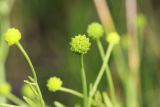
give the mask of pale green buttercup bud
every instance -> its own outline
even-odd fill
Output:
[[[85,54],[89,51],[91,44],[89,40],[89,38],[88,38],[84,35],[79,35],[81,34],[78,35],[73,38],[72,39],[70,43],[71,47],[71,51],[75,53],[81,54]]]
[[[49,91],[55,92],[59,90],[60,90],[60,89],[62,86],[63,82],[60,78],[56,77],[53,77],[49,78],[46,85]]]
[[[32,98],[35,96],[34,93],[31,88],[28,84],[24,84],[26,85],[23,85],[22,90],[22,94],[27,97]]]
[[[118,33],[116,32],[113,32],[109,33],[106,37],[106,41],[111,44],[115,45],[119,43],[120,39],[120,37]]]
[[[0,86],[0,95],[6,95],[10,94],[11,90],[11,85],[8,83],[1,83]]]
[[[99,39],[103,36],[104,32],[103,26],[100,24],[96,22],[91,23],[88,27],[87,30],[88,35],[93,39]]]
[[[19,30],[15,28],[9,28],[5,34],[4,33],[5,39],[5,40],[8,44],[10,46],[16,44],[20,41],[21,37],[21,34]]]

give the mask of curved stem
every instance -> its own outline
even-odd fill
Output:
[[[31,69],[34,79],[34,81],[35,81],[37,85],[36,84],[36,88],[39,94],[41,105],[43,107],[45,107],[45,105],[42,95],[39,85],[37,81],[37,77],[36,72],[32,63],[28,55],[20,43],[19,42],[16,44],[24,56],[28,63]]]
[[[113,105],[115,106],[116,105],[116,101],[115,90],[113,83],[113,79],[112,78],[110,69],[108,63],[106,66],[105,72],[106,70],[106,77],[108,81],[110,93],[112,100]],[[105,55],[104,50],[102,44],[100,40],[97,40],[97,45],[102,59],[104,62]]]
[[[68,93],[74,95],[78,97],[83,98],[83,94],[81,94],[81,93],[71,89],[63,87],[62,88],[61,86],[60,91]]]
[[[24,101],[20,99],[16,96],[11,93],[7,95],[6,94],[6,98],[7,98],[14,103],[20,106],[28,105],[24,102]]]
[[[89,103],[88,101],[89,105],[88,103],[89,107],[91,106],[92,98],[93,97],[95,92],[96,92],[98,85],[104,73],[106,67],[109,60],[109,56],[110,57],[113,46],[113,44],[109,44],[109,46],[107,50],[106,55],[103,62],[102,66],[98,75],[92,89],[90,92],[89,99]]]
[[[17,45],[20,50],[24,56],[28,63],[30,68],[31,68],[31,69],[35,82],[37,82],[37,79],[36,72],[32,63],[28,55],[20,43],[17,43]]]
[[[82,53],[81,58],[81,71],[82,81],[83,91],[84,99],[83,104],[84,102],[84,107],[87,107],[87,101],[88,103],[87,98],[87,85],[86,76],[84,68],[83,55]]]

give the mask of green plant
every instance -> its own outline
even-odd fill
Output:
[[[89,51],[91,44],[89,40],[90,39],[85,36],[87,35],[78,35],[73,38],[72,39],[70,43],[71,49],[71,51],[79,55],[80,56],[81,72],[82,86],[83,94],[75,90],[63,87],[63,83],[61,79],[57,77],[51,77],[47,82],[47,86],[49,91],[53,92],[60,91],[68,93],[76,96],[83,99],[83,107],[91,107],[92,105],[102,105],[102,107],[106,105],[114,106],[112,107],[116,106],[116,100],[114,87],[113,83],[108,64],[109,59],[114,45],[118,44],[120,39],[119,35],[115,32],[111,33],[106,36],[106,40],[109,44],[108,48],[106,51],[106,55],[100,42],[100,37],[104,36],[103,35],[103,28],[100,24],[96,23],[94,23],[90,25],[88,29],[88,33],[93,39],[97,40],[97,45],[98,43],[100,53],[103,60],[103,63],[96,79],[92,86],[89,89],[88,86],[85,72],[83,58],[85,54]],[[29,65],[31,69],[33,77],[32,76],[28,76],[28,80],[24,80],[25,85],[24,86],[22,90],[23,97],[24,101],[18,98],[14,95],[11,92],[11,86],[8,84],[0,84],[1,89],[0,90],[0,94],[3,95],[10,100],[16,104],[20,106],[24,106],[37,107],[42,106],[40,107],[45,107],[46,105],[44,100],[39,86],[37,77],[36,72],[32,63],[28,55],[20,43],[21,35],[21,34],[18,29],[12,28],[11,28],[4,34],[5,40],[9,46],[16,45],[19,49],[25,58]],[[107,80],[109,84],[112,99],[111,101],[107,95],[108,94],[103,93],[103,97],[105,101],[105,104],[102,100],[100,104],[96,101],[102,93],[100,92],[98,95],[98,86],[104,73],[104,72],[106,68],[106,72]],[[62,106],[64,105],[57,102],[53,103],[58,107],[58,106]]]
[[[82,83],[82,92],[79,92],[73,89],[65,87],[61,78],[54,76],[48,79],[46,83],[48,90],[54,93],[58,91],[64,92],[75,96],[82,99],[83,104],[75,104],[75,107],[119,107],[124,105],[124,102],[120,101],[115,89],[110,68],[109,65],[109,61],[113,50],[113,57],[114,55],[116,65],[118,69],[117,72],[120,77],[121,82],[125,92],[126,102],[127,107],[131,105],[134,107],[138,107],[139,105],[137,98],[138,97],[137,84],[138,77],[139,75],[137,71],[134,75],[133,71],[129,73],[130,69],[127,64],[128,63],[125,59],[122,51],[127,51],[130,49],[127,49],[131,46],[131,38],[128,36],[123,37],[121,43],[123,44],[116,45],[120,42],[120,36],[116,30],[112,19],[107,7],[105,7],[105,0],[98,0],[100,1],[94,0],[97,7],[98,13],[101,19],[103,25],[99,24],[101,23],[94,22],[88,25],[87,34],[83,35],[79,34],[72,38],[70,44],[70,50],[78,56],[80,57],[80,64],[81,68],[80,71]],[[4,81],[0,81],[0,95],[3,96],[18,106],[7,104],[0,104],[0,106],[5,107],[51,107],[46,104],[41,91],[40,87],[38,83],[37,73],[27,53],[23,47],[20,43],[21,38],[21,34],[19,30],[14,28],[11,28],[2,36],[1,43],[7,45],[3,42],[6,41],[9,46],[16,45],[19,49],[28,63],[32,73],[32,76],[28,76],[28,80],[24,80],[24,85],[22,89],[23,100],[19,98],[12,93],[12,89],[10,84]],[[84,63],[84,58],[90,49],[91,51],[91,42],[90,38],[96,42],[100,56],[102,60],[102,64],[100,69],[93,83],[88,83]],[[137,27],[143,31],[146,21],[144,17],[140,15],[137,20]],[[101,81],[103,76],[107,76],[106,77],[107,84],[106,85],[108,89],[104,91],[100,90],[98,87]],[[67,107],[59,101],[54,101],[54,106],[59,107]],[[102,41],[104,34],[105,36],[105,42],[108,47],[107,49],[103,46]],[[106,12],[106,18],[104,14],[102,15],[101,11],[98,10],[102,7]],[[135,67],[134,64],[130,64],[131,68]],[[142,37],[139,37],[140,41],[142,41]],[[121,49],[121,45],[125,49],[123,50]],[[133,52],[135,52],[136,48],[133,48]],[[104,23],[109,21],[109,24]],[[113,49],[114,47],[118,47],[114,50]],[[132,46],[130,50],[132,52]],[[1,52],[0,56],[3,56]],[[142,44],[140,46],[142,49]],[[133,55],[130,53],[131,57]],[[136,64],[138,72],[138,67]],[[138,32],[141,33],[143,32]],[[132,61],[132,57],[131,58]]]

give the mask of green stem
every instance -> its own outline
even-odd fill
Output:
[[[103,96],[104,102],[107,107],[113,107],[112,102],[110,100],[109,96],[107,95],[108,94],[103,92],[102,94]]]
[[[37,90],[39,94],[41,105],[43,107],[45,107],[45,105],[42,95],[39,85],[38,85],[36,72],[32,63],[28,55],[20,43],[17,43],[17,45],[20,50],[24,56],[28,63],[30,67],[35,81],[37,85],[36,86]]]
[[[85,71],[84,67],[83,54],[81,56],[81,73],[82,79],[83,91],[84,99],[83,104],[84,102],[84,107],[87,107],[87,101],[88,103],[87,98],[87,84]]]
[[[112,78],[111,73],[109,67],[106,67],[106,77],[108,78],[108,82],[110,91],[110,93],[112,100],[113,106],[117,107],[116,106],[116,102],[115,89],[114,87]]]
[[[8,55],[8,51],[9,49],[6,43],[5,44],[4,36],[2,36],[7,29],[8,29],[10,24],[9,21],[9,17],[7,16],[0,16],[0,36],[1,34],[0,39],[0,83],[4,83],[6,80],[5,63]],[[2,96],[0,96],[0,103],[6,103],[6,99]]]
[[[61,86],[60,91],[74,95],[80,98],[84,98],[83,94],[72,89],[67,88],[63,87],[62,88]],[[93,99],[92,103],[96,103],[95,99],[94,101]],[[86,107],[86,106],[85,105],[85,107]]]
[[[106,55],[103,62],[102,66],[98,75],[92,89],[90,92],[89,97],[89,103],[88,101],[89,105],[88,103],[89,107],[91,106],[92,98],[93,97],[95,92],[96,92],[98,85],[99,84],[102,77],[104,73],[106,67],[109,60],[109,58],[111,54],[111,52],[113,48],[113,44],[109,44],[109,46],[107,50]]]
[[[5,65],[3,61],[0,61],[0,84],[5,82],[5,76],[6,78],[5,73]],[[4,96],[0,96],[0,103],[6,103],[6,100]]]
[[[36,72],[32,63],[28,55],[20,43],[17,43],[17,45],[20,50],[24,56],[28,63],[31,69],[35,82],[37,82],[37,79]]]
[[[97,42],[97,44],[101,57],[103,61],[105,57],[105,52],[101,42],[100,40],[95,41]]]
[[[24,102],[24,101],[20,99],[16,96],[11,93],[7,95],[6,94],[6,98],[7,98],[14,103],[20,106],[28,105]]]
[[[61,86],[60,91],[64,92],[77,96],[81,98],[83,98],[83,94],[81,94],[81,93],[71,89],[63,87],[62,88]]]
[[[112,100],[112,102],[114,106],[116,105],[116,101],[115,90],[113,83],[113,79],[112,78],[110,69],[108,63],[106,66],[105,72],[106,70],[106,77],[108,81],[110,93]],[[105,59],[105,54],[104,49],[100,40],[97,40],[97,44],[101,57],[104,62]]]

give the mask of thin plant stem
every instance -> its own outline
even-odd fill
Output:
[[[61,86],[60,91],[74,95],[80,98],[84,98],[83,94],[79,92],[69,88],[63,87],[62,88]],[[97,101],[93,100],[92,103],[95,103]]]
[[[103,92],[102,95],[104,99],[104,102],[107,107],[113,107],[112,102],[110,100],[108,95],[106,94],[108,93]]]
[[[88,103],[87,99],[88,101],[87,96],[87,84],[85,71],[84,67],[83,54],[81,56],[81,70],[82,82],[83,90],[84,100],[83,98],[84,102],[83,100],[84,107],[87,107],[87,101]]]
[[[39,94],[41,105],[43,107],[45,107],[45,105],[42,95],[39,85],[37,81],[37,77],[36,72],[32,63],[28,55],[20,43],[17,43],[17,45],[20,50],[24,56],[28,63],[31,69],[33,76],[34,79],[37,85],[36,84],[36,88]]]
[[[35,82],[37,82],[37,79],[36,72],[32,63],[28,55],[20,43],[17,43],[17,45],[20,50],[24,56],[28,63],[30,68],[31,68],[31,69]]]
[[[6,98],[7,98],[14,103],[20,106],[23,106],[27,105],[24,101],[18,98],[18,97],[11,93],[10,92],[7,96],[6,94]]]
[[[75,91],[75,90],[63,87],[62,88],[61,86],[60,91],[64,92],[77,96],[81,98],[83,98],[83,94],[82,94],[79,92]]]
[[[106,77],[108,81],[110,93],[112,100],[112,102],[114,106],[116,105],[116,101],[115,90],[112,77],[111,74],[111,73],[108,63],[106,66],[105,72],[106,70]],[[97,40],[97,44],[102,60],[103,61],[104,61],[105,55],[104,49],[100,40]]]
[[[106,33],[115,32],[116,32],[116,29],[114,23],[112,19],[111,13],[110,13],[108,4],[106,0],[94,0],[94,3],[98,14],[102,24],[103,24],[104,28]],[[128,68],[126,64],[127,62],[123,59],[125,59],[123,55],[122,54],[122,50],[120,46],[117,46],[117,47],[113,52],[114,59],[117,67],[118,69],[117,71],[119,75],[124,88],[125,88],[126,84],[125,82],[127,77],[127,72],[124,71],[128,71]],[[120,63],[122,64],[119,64]]]
[[[92,98],[93,97],[95,92],[96,92],[98,85],[99,84],[101,79],[103,75],[108,62],[111,54],[111,52],[113,48],[113,44],[109,44],[109,46],[106,52],[106,56],[105,57],[102,65],[98,75],[94,83],[92,90],[90,92],[89,96],[88,107],[90,107],[91,106]]]
[[[5,66],[6,60],[8,56],[8,54],[9,48],[5,42],[4,38],[5,40],[4,36],[0,36],[0,53],[1,51],[0,56],[0,83],[2,83],[6,82],[6,74],[5,69],[6,71]],[[0,35],[4,35],[3,34],[6,30],[7,29],[9,28],[10,24],[9,20],[9,16],[8,15],[6,16],[0,16]],[[6,103],[6,101],[5,97],[1,96],[0,97],[0,103]]]

